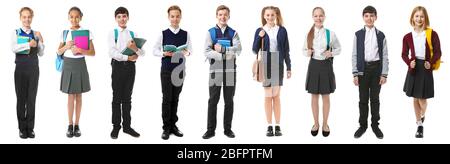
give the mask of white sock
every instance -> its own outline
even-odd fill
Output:
[[[280,124],[275,124],[275,126],[280,126]]]
[[[418,126],[423,126],[423,125],[422,121],[418,121],[416,122]]]

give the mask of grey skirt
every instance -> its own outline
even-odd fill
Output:
[[[308,93],[315,94],[329,94],[334,92],[336,88],[335,76],[333,70],[333,68],[332,59],[322,60],[318,60],[311,58],[311,59],[309,63],[307,75],[306,79],[306,83],[305,87],[308,92]]]
[[[89,75],[87,69],[86,63],[84,58],[64,58],[64,62],[63,69],[61,76],[60,90],[64,93],[71,94],[77,94],[84,93],[90,91],[90,86]]]

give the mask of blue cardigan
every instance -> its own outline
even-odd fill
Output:
[[[289,51],[290,51],[287,30],[282,26],[281,25],[277,34],[277,41],[278,45],[277,48],[279,52],[280,71],[284,69],[283,61],[285,62],[287,67],[287,71],[291,71],[291,63]],[[256,54],[258,54],[258,52],[261,48],[261,36],[260,38],[259,33],[262,29],[262,28],[258,28],[255,33],[252,51]],[[269,36],[266,34],[264,37],[264,51],[266,51],[270,53],[269,48],[270,50],[270,43]]]

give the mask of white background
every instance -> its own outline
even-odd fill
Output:
[[[450,27],[444,1],[407,0],[357,0],[347,1],[313,0],[296,1],[292,0],[275,1],[245,0],[212,1],[208,0],[172,1],[146,1],[142,0],[122,1],[95,1],[89,0],[67,1],[42,0],[32,1],[5,1],[0,7],[2,14],[0,34],[0,83],[0,143],[450,143],[450,134],[448,130],[450,112],[446,103],[445,94],[449,89],[447,84],[450,80],[445,74],[449,73],[448,64],[444,63],[439,71],[434,72],[435,82],[435,98],[429,100],[424,139],[414,139],[416,128],[412,99],[405,96],[402,90],[407,68],[401,58],[401,45],[403,36],[412,30],[409,19],[412,9],[419,4],[427,8],[431,21],[431,27],[437,31],[440,37],[443,56],[443,61],[447,62],[446,52]],[[387,84],[383,86],[380,94],[381,104],[381,117],[380,126],[386,137],[382,140],[377,140],[370,128],[362,138],[354,140],[353,135],[358,126],[358,88],[353,85],[351,70],[351,55],[354,32],[363,27],[362,10],[366,5],[373,5],[378,11],[377,27],[385,33],[389,47],[390,69]],[[237,138],[229,139],[223,135],[223,99],[219,104],[216,137],[205,141],[201,137],[206,130],[208,93],[208,77],[209,65],[205,60],[203,52],[204,41],[207,30],[216,24],[215,9],[219,4],[225,4],[231,8],[230,26],[237,30],[241,38],[243,51],[238,58],[238,69],[233,128]],[[281,125],[283,136],[269,138],[264,135],[267,125],[263,106],[264,94],[261,84],[254,82],[251,77],[251,66],[255,57],[251,51],[255,29],[261,26],[260,14],[262,7],[272,5],[280,7],[289,36],[293,74],[292,79],[286,80],[282,90],[282,112]],[[150,41],[145,46],[146,56],[138,59],[136,81],[133,94],[132,125],[142,135],[137,140],[121,132],[118,140],[110,140],[111,122],[111,103],[112,97],[110,60],[107,47],[107,35],[116,25],[113,12],[120,6],[126,6],[130,12],[129,28]],[[308,60],[301,52],[305,37],[313,22],[311,16],[312,9],[317,6],[324,7],[326,14],[325,27],[335,31],[342,45],[342,53],[335,58],[334,67],[337,80],[337,90],[331,97],[331,111],[329,120],[331,135],[327,138],[310,136],[310,132],[313,122],[310,104],[310,96],[304,89]],[[92,90],[83,95],[83,106],[80,126],[83,134],[82,138],[72,139],[65,138],[65,134],[68,123],[67,112],[67,95],[59,91],[60,73],[55,70],[54,61],[61,31],[70,27],[67,17],[68,9],[73,6],[79,6],[85,15],[80,25],[91,30],[94,36],[96,56],[87,58]],[[192,38],[194,53],[187,60],[187,76],[180,99],[177,125],[186,134],[181,139],[172,135],[168,141],[160,139],[162,122],[161,115],[160,59],[152,55],[152,46],[160,32],[169,26],[166,9],[174,3],[182,8],[183,16],[181,27],[189,32]],[[10,39],[11,32],[21,26],[18,10],[25,5],[31,7],[35,13],[32,28],[42,32],[46,47],[44,56],[40,58],[40,76],[36,110],[36,123],[35,130],[37,138],[33,140],[21,140],[18,135],[14,81],[14,55],[10,49]]]

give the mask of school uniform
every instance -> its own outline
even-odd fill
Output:
[[[183,52],[177,52],[171,57],[163,56],[163,46],[168,45],[175,45],[176,47],[187,44],[187,50],[192,53],[192,47],[190,39],[188,32],[178,28],[169,27],[169,28],[161,32],[161,34],[156,42],[154,46],[154,52],[153,52],[155,56],[161,57],[161,71],[160,75],[161,79],[161,84],[163,96],[162,108],[163,128],[164,131],[169,131],[176,127],[175,123],[179,120],[177,114],[178,106],[179,96],[182,90],[184,80],[185,72],[185,58]],[[172,82],[172,72],[175,71],[174,75],[176,76]]]
[[[210,65],[209,92],[208,108],[207,131],[214,132],[216,128],[217,120],[217,105],[220,99],[220,93],[223,86],[224,104],[225,102],[224,113],[224,131],[231,131],[234,106],[233,97],[234,99],[236,84],[236,56],[239,55],[242,49],[239,37],[235,30],[228,26],[221,28],[217,25],[210,29],[207,34],[205,44],[205,55],[209,61]],[[218,43],[218,40],[226,40],[230,42],[230,47],[222,46],[221,52],[214,51],[214,45]]]
[[[88,70],[86,65],[85,58],[85,54],[77,55],[73,54],[71,50],[68,50],[63,53],[64,58],[64,62],[63,69],[61,74],[61,78],[60,89],[63,93],[70,94],[81,94],[87,92],[91,90]],[[60,41],[62,43],[66,42],[71,41],[72,36],[71,32],[74,31],[69,29],[66,37],[64,40],[64,34],[61,34]],[[89,40],[92,41],[93,37],[91,32],[89,32]],[[80,27],[78,30],[87,30]]]
[[[288,36],[285,27],[277,25],[273,27],[264,26],[263,28],[266,33],[263,38],[259,37],[259,32],[263,29],[258,28],[255,33],[253,45],[253,53],[258,54],[258,52],[261,48],[261,39],[265,39],[264,40],[264,47],[263,51],[268,53],[263,54],[262,58],[264,65],[264,78],[263,87],[283,86],[284,66],[283,62],[285,62],[287,67],[287,71],[291,71],[291,63],[289,51],[290,51],[289,44]]]
[[[19,130],[22,132],[32,132],[34,128],[35,116],[35,103],[37,94],[39,77],[39,61],[38,56],[43,56],[44,52],[44,45],[39,40],[35,34],[35,31],[29,29],[21,28],[14,31],[11,38],[11,46],[12,52],[16,55],[15,62],[16,66],[14,76],[16,96],[17,98],[17,107],[16,105]],[[18,36],[31,38],[30,40],[34,39],[37,43],[37,47],[30,47],[29,43],[22,44],[18,44],[17,40]],[[25,50],[29,50],[29,54],[24,54],[18,53]]]
[[[384,33],[374,27],[372,28],[364,27],[364,28],[356,32],[354,40],[352,58],[353,75],[358,77],[359,85],[359,109],[360,113],[359,122],[361,127],[366,128],[368,124],[367,121],[369,109],[369,100],[370,98],[371,123],[371,127],[378,127],[380,118],[379,111],[380,104],[379,97],[381,86],[379,83],[381,76],[387,77],[388,73],[388,55],[386,39]]]
[[[336,88],[335,76],[333,69],[333,57],[340,54],[341,50],[341,46],[334,32],[330,31],[329,38],[329,43],[327,43],[327,36],[325,28],[318,29],[314,27],[314,35],[312,47],[314,51],[313,55],[308,54],[308,44],[306,38],[304,45],[303,52],[305,56],[310,57],[310,60],[308,68],[305,87],[308,93],[315,94],[329,94],[334,92]],[[325,51],[329,50],[332,54],[332,58],[325,58]]]
[[[405,81],[403,90],[408,97],[411,97],[423,99],[434,98],[434,88],[433,69],[425,69],[424,64],[426,60],[432,65],[436,63],[441,56],[440,40],[438,34],[434,31],[432,31],[431,40],[433,48],[433,57],[431,57],[430,49],[426,37],[425,31],[418,33],[414,31],[405,35],[403,39],[402,57],[403,61],[407,64],[408,70]],[[416,64],[415,68],[410,68],[410,63],[415,60]]]
[[[121,121],[124,129],[131,129],[131,114],[130,116],[132,94],[135,80],[136,70],[135,61],[128,61],[128,55],[121,54],[122,50],[126,49],[129,42],[137,35],[129,30],[118,27],[109,33],[108,42],[109,46],[109,54],[111,58],[112,75],[111,73],[113,94],[112,107],[112,123],[114,128],[119,129],[121,128]],[[143,49],[139,49],[135,52],[139,57],[144,56],[145,53]]]

